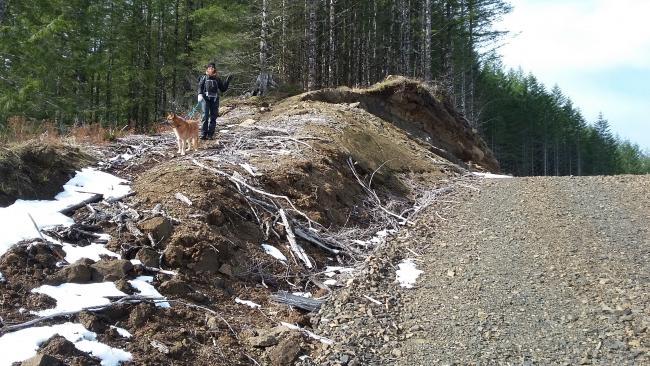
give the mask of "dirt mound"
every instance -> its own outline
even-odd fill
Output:
[[[62,185],[70,179],[76,170],[92,163],[93,159],[77,147],[67,145],[38,142],[29,142],[20,145],[0,148],[0,199],[0,206],[7,206],[11,204],[17,199],[50,199],[62,190]]]
[[[121,257],[60,266],[45,251],[51,247],[22,246],[6,253],[0,267],[7,279],[1,290],[11,291],[11,302],[17,306],[2,317],[13,323],[27,320],[33,316],[18,307],[43,308],[52,304],[27,291],[43,283],[95,281],[95,277],[111,281],[124,293],[133,294],[128,281],[139,274],[153,276],[151,284],[172,302],[171,308],[160,308],[149,302],[117,304],[103,310],[71,316],[97,333],[100,341],[132,352],[135,364],[290,364],[301,354],[308,354],[320,344],[307,333],[281,326],[280,322],[310,327],[310,312],[278,302],[277,294],[306,293],[317,306],[346,281],[326,266],[360,266],[363,260],[383,243],[383,238],[411,222],[448,184],[448,180],[463,174],[466,170],[439,156],[421,136],[354,104],[290,98],[276,104],[230,103],[219,119],[219,140],[202,142],[201,149],[177,157],[173,135],[130,136],[104,148],[102,168],[133,180],[134,195],[117,202],[91,203],[74,214],[81,233],[101,228],[112,237],[106,246]],[[84,236],[63,232],[61,237],[80,246],[89,245]],[[134,336],[127,340],[115,335],[109,324],[126,329]],[[259,304],[259,308],[247,307],[246,300]],[[129,265],[134,258],[144,264]],[[267,251],[271,246],[277,252],[272,256]]]
[[[475,130],[471,128],[467,120],[460,114],[456,110],[446,98],[434,88],[413,80],[397,76],[389,76],[386,80],[367,89],[352,89],[344,87],[335,89],[325,89],[307,93],[297,97],[301,100],[321,101],[331,103],[358,103],[360,107],[410,133],[412,137],[417,138],[432,145],[436,154],[456,163],[475,163],[493,172],[498,172],[499,166],[497,161],[493,154]]]

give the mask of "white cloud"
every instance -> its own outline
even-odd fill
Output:
[[[565,94],[573,100],[576,107],[580,108],[588,121],[593,122],[600,111],[610,122],[614,133],[639,144],[644,148],[650,149],[650,109],[647,102],[650,98],[650,90],[640,86],[640,81],[648,79],[650,74],[650,27],[645,25],[647,16],[650,12],[650,0],[510,0],[514,11],[506,16],[496,28],[508,30],[517,35],[509,40],[500,50],[505,66],[511,68],[521,67],[526,72],[530,72],[548,87],[558,84]]]
[[[558,68],[583,70],[617,66],[650,67],[650,27],[645,26],[650,9],[650,0],[597,0],[593,1],[571,0],[555,3],[546,1],[512,0],[514,11],[506,16],[499,26],[519,34],[501,49],[505,64],[514,67],[521,65],[525,68],[537,71],[550,71]]]

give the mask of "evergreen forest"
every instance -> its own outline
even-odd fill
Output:
[[[216,62],[220,74],[233,74],[234,80],[228,95],[282,93],[290,94],[326,87],[346,86],[361,87],[383,80],[387,75],[400,74],[438,85],[492,148],[504,172],[516,175],[561,175],[642,174],[650,172],[650,154],[632,142],[620,139],[613,134],[604,114],[590,122],[557,85],[549,89],[531,75],[519,70],[506,70],[499,62],[498,49],[509,37],[507,30],[495,27],[500,18],[512,9],[505,0],[65,0],[0,0],[0,134],[16,117],[37,124],[47,121],[62,130],[76,125],[97,124],[119,128],[126,125],[145,132],[169,111],[189,111],[196,102],[196,81],[207,62]]]

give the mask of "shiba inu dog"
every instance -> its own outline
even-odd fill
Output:
[[[193,145],[195,151],[198,151],[198,133],[199,129],[198,125],[198,121],[185,119],[173,113],[169,113],[166,119],[171,124],[177,139],[178,147],[178,153],[185,155],[186,147],[189,151]]]

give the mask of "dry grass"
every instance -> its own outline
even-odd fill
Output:
[[[32,121],[22,117],[10,117],[7,122],[6,126],[0,130],[0,143],[6,144],[11,143],[20,143],[28,141],[38,141],[52,143],[60,142],[73,143],[82,143],[99,144],[117,139],[133,132],[128,125],[121,127],[105,127],[98,123],[79,125],[81,126],[64,126],[63,131],[52,121]],[[159,130],[158,126],[154,126],[154,129]]]

